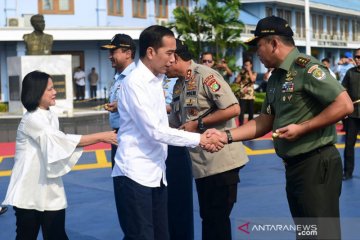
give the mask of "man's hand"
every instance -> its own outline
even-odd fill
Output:
[[[286,139],[290,141],[293,141],[301,137],[304,133],[304,125],[302,124],[291,124],[287,126],[277,129],[273,134],[273,138],[279,138]]]
[[[117,134],[115,130],[113,131],[103,132],[99,133],[101,134],[101,138],[102,142],[109,143],[114,145],[118,145],[117,140]]]
[[[119,111],[117,109],[117,102],[115,101],[111,103],[107,103],[104,105],[104,109],[110,112],[115,112]]]
[[[209,129],[201,135],[201,137],[200,146],[205,150],[209,152],[215,152],[219,151],[223,148],[225,143],[227,143],[227,141],[226,134],[217,130],[215,129]]]
[[[189,121],[185,123],[179,127],[180,130],[184,130],[190,132],[198,132],[198,122],[196,121]]]

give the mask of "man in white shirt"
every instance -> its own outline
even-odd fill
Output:
[[[217,135],[211,139],[207,139],[204,134],[188,132],[170,128],[169,126],[164,95],[162,85],[164,74],[175,61],[174,54],[176,47],[176,42],[173,32],[166,27],[155,25],[147,28],[140,34],[139,43],[139,55],[140,59],[136,67],[129,76],[125,78],[120,86],[118,97],[118,111],[120,116],[118,138],[119,147],[116,152],[115,163],[112,174],[114,178],[115,190],[120,197],[119,210],[120,223],[126,239],[160,240],[169,239],[167,208],[167,183],[165,171],[165,160],[167,156],[167,144],[188,147],[205,146],[214,150],[219,150],[223,145],[219,140]]]
[[[324,58],[321,60],[322,64],[324,64],[326,66],[329,71],[331,75],[332,76],[336,79],[337,79],[336,74],[332,71],[330,62],[329,58]]]
[[[76,84],[76,100],[84,100],[85,96],[85,81],[86,75],[84,71],[82,70],[80,66],[79,66],[74,74],[74,80]]]

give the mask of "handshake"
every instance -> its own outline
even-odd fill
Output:
[[[219,131],[213,128],[214,129],[209,129],[204,132],[201,136],[200,142],[199,146],[205,150],[209,152],[217,152],[221,150],[224,146],[224,145],[228,143],[227,133]]]

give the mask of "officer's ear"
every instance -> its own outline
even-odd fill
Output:
[[[174,55],[174,60],[175,58],[174,64],[177,64],[179,57],[175,52]]]
[[[275,52],[277,49],[279,45],[279,38],[275,37],[273,37],[270,43],[272,47],[272,52]]]

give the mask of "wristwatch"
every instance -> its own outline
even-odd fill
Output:
[[[201,134],[202,133],[206,130],[206,129],[201,116],[200,118],[199,116],[198,121],[198,128]]]
[[[225,130],[225,132],[227,136],[228,145],[229,143],[230,145],[233,141],[233,140],[230,130]]]

